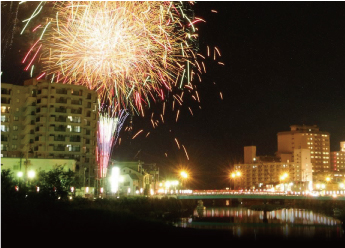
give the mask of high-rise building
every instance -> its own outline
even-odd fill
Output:
[[[340,142],[340,151],[337,151],[331,152],[331,169],[334,171],[344,171],[345,169],[345,141],[341,141],[343,142]]]
[[[330,163],[330,135],[328,132],[320,131],[316,125],[311,126],[301,125],[292,125],[290,131],[280,132],[277,134],[278,142],[278,150],[276,155],[281,158],[281,162],[294,162],[296,159],[295,155],[295,150],[308,149],[310,150],[310,155],[313,173],[325,173],[329,172],[331,168]]]
[[[82,86],[67,84],[49,83],[43,80],[30,79],[25,81],[23,86],[1,83],[1,157],[26,157],[50,159],[72,159],[76,160],[76,171],[88,186],[93,186],[93,180],[96,173],[96,168],[97,125],[98,117],[97,110],[97,95],[95,91],[89,90]]]

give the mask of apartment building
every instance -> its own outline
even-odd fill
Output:
[[[76,172],[85,180],[85,184],[89,186],[93,186],[96,166],[97,166],[95,152],[97,144],[97,123],[98,119],[97,108],[97,96],[96,92],[89,90],[82,86],[66,84],[49,83],[43,80],[30,79],[25,81],[23,86],[1,83],[1,157],[18,157],[52,159],[72,159],[76,160]]]
[[[290,131],[279,132],[277,135],[278,141],[278,150],[276,155],[281,158],[281,162],[294,162],[296,158],[295,157],[295,149],[309,149],[313,173],[326,173],[331,170],[330,161],[330,134],[324,131],[320,131],[316,125],[311,126],[303,125],[290,125]]]
[[[294,151],[295,161],[284,162],[280,161],[280,158],[272,156],[256,156],[256,146],[246,146],[244,149],[244,164],[234,164],[234,170],[240,172],[240,176],[232,178],[235,188],[251,189],[254,188],[266,188],[266,186],[272,186],[283,183],[291,182],[295,184],[302,185],[302,187],[307,188],[312,184],[312,167],[309,149],[295,149]],[[285,174],[288,176],[284,179],[280,178]]]
[[[330,154],[331,160],[331,169],[334,171],[345,171],[345,141],[341,141],[343,142],[340,142],[340,150],[338,151],[331,152],[331,156]]]

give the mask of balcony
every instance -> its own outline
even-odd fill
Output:
[[[77,109],[79,110],[75,109],[71,109],[71,114],[82,114],[82,109]]]
[[[38,99],[37,102],[38,107],[40,105],[47,105],[48,103],[48,99],[46,98],[41,98],[43,99]]]
[[[33,115],[28,115],[24,117],[23,124],[26,125],[28,124],[32,124],[32,121],[35,122],[35,116]]]
[[[36,117],[36,122],[37,124],[41,124],[46,123],[46,117],[38,117],[37,119]]]
[[[10,114],[10,108],[8,107],[2,106],[1,109],[1,114]]]
[[[11,103],[11,99],[10,98],[6,99],[8,98],[1,98],[1,104],[10,104]]]
[[[55,98],[55,103],[58,104],[67,104],[68,102],[69,101],[65,98],[57,98],[56,100]]]
[[[49,131],[62,132],[66,132],[66,127],[62,126],[58,127],[51,127],[50,126]]]
[[[61,135],[57,135],[59,136],[49,136],[49,142],[64,142],[66,141],[66,137]]]
[[[55,122],[61,122],[66,123],[67,122],[67,118],[66,117],[58,116],[60,117],[55,117]]]
[[[69,140],[71,142],[81,142],[81,140],[80,136],[75,136],[77,137],[71,136]]]
[[[36,105],[36,97],[34,97],[28,94],[25,94],[26,97],[25,102],[26,105],[32,105],[32,104]]]
[[[56,89],[55,92],[55,94],[66,95],[67,95],[67,90],[65,89]]]
[[[74,96],[82,96],[82,92],[83,94],[82,90],[74,90],[72,89],[69,93],[69,95]]]
[[[36,110],[36,114],[47,114],[48,112],[48,108],[47,107],[43,107],[41,108],[37,108]]]
[[[69,147],[69,152],[80,152],[81,150],[81,148],[79,147]]]
[[[3,88],[2,90],[1,88],[1,95],[11,95],[11,89],[7,89]]]
[[[23,131],[25,132],[23,133],[31,133],[33,131],[34,134],[35,125],[31,123],[31,120],[29,124],[28,122],[25,126]]]
[[[82,105],[82,101],[80,100],[72,100],[71,103],[73,105]]]
[[[35,132],[40,133],[46,132],[46,128],[41,126],[40,127],[36,127]]]
[[[65,148],[67,147],[53,147],[53,151],[65,151]]]
[[[38,152],[45,152],[46,150],[44,146],[39,146],[38,148]]]
[[[45,142],[46,141],[46,137],[44,136],[37,136],[35,139],[36,142]]]
[[[35,136],[34,134],[25,134],[23,138],[21,140],[21,145],[26,145],[30,143],[30,140],[34,140]]]
[[[9,118],[6,116],[1,116],[1,121],[2,123],[6,123],[9,122]]]
[[[67,113],[67,109],[63,108],[55,108],[55,112],[58,113]]]
[[[44,88],[45,89],[41,89],[37,91],[37,95],[38,97],[43,96],[49,95],[48,94],[48,89]]]

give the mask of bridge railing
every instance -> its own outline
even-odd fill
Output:
[[[345,196],[345,192],[344,190],[338,191],[304,191],[300,192],[298,191],[279,191],[259,190],[195,190],[184,193],[180,193],[182,194],[187,195],[282,195],[289,196],[287,195],[296,196],[331,196],[335,197],[340,196]]]

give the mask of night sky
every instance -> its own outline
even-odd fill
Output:
[[[178,123],[175,122],[175,115],[167,115],[164,123],[153,130],[148,113],[145,118],[133,116],[133,131],[120,133],[121,144],[116,146],[112,158],[120,160],[141,160],[147,163],[156,163],[160,168],[162,176],[167,176],[178,168],[185,167],[190,168],[191,176],[190,185],[195,188],[224,188],[228,182],[228,171],[233,163],[241,162],[243,158],[243,146],[256,145],[258,155],[274,155],[277,149],[277,132],[290,130],[290,125],[318,125],[321,130],[331,133],[331,151],[339,151],[339,142],[345,139],[345,2],[196,2],[194,8],[196,16],[207,21],[199,24],[199,47],[201,53],[205,53],[207,46],[220,48],[222,56],[218,59],[226,65],[222,66],[210,61],[206,65],[207,73],[203,75],[202,83],[196,83],[201,100],[200,107],[192,101],[186,101],[181,111]],[[2,38],[2,82],[20,84],[23,78],[27,77],[19,66],[18,59],[21,55],[16,44],[23,42],[15,40],[4,56],[3,42]],[[178,149],[174,137],[187,148],[189,161],[182,147]],[[143,133],[132,139],[133,135],[143,128]],[[188,105],[193,109],[193,117],[188,110]],[[223,101],[219,96],[221,91],[223,95]],[[2,18],[2,36],[4,27]],[[218,13],[210,12],[215,9]],[[149,131],[149,136],[144,138]]]

